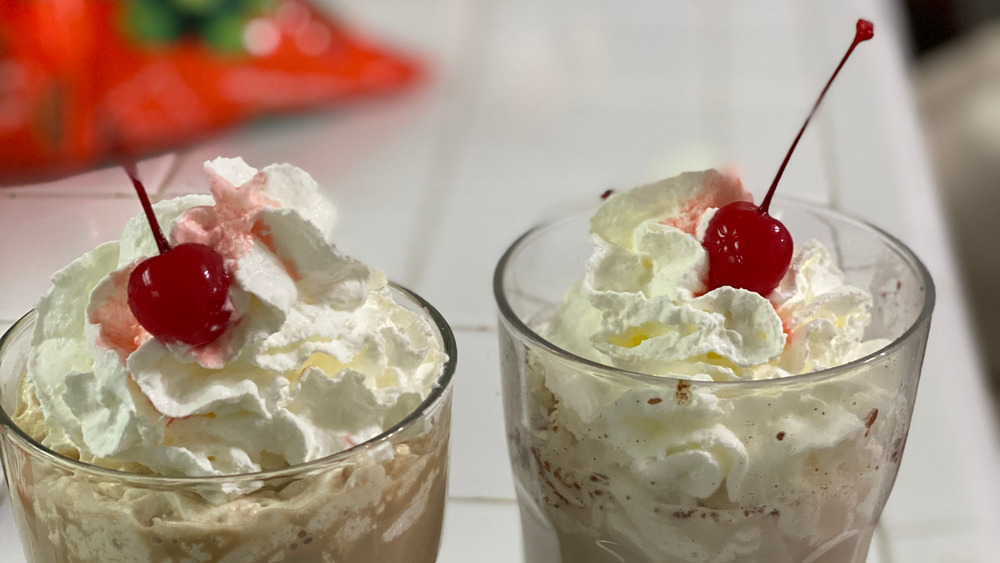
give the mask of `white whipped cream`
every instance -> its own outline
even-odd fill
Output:
[[[46,419],[44,445],[96,465],[167,475],[205,475],[243,473],[289,466],[336,453],[376,436],[411,413],[435,386],[446,359],[437,335],[425,317],[393,302],[384,274],[340,253],[329,241],[335,215],[309,175],[290,165],[272,165],[259,172],[239,159],[219,158],[206,164],[213,196],[193,195],[159,203],[153,207],[172,243],[199,242],[213,246],[223,257],[232,277],[230,293],[234,322],[220,340],[199,349],[161,343],[138,325],[127,306],[127,277],[138,261],[157,252],[150,229],[141,213],[128,222],[120,241],[101,245],[54,275],[52,288],[37,306],[38,317],[26,374]]]
[[[810,240],[797,249],[787,273],[778,288],[766,297],[751,291],[724,286],[705,293],[708,258],[702,243],[707,225],[720,204],[751,198],[737,179],[712,170],[688,173],[611,196],[590,220],[594,252],[587,264],[585,278],[567,292],[564,302],[542,333],[552,342],[576,354],[604,364],[646,374],[716,381],[764,379],[811,371],[849,362],[871,350],[862,344],[862,334],[869,321],[871,300],[863,290],[844,284],[843,276],[820,243]]]

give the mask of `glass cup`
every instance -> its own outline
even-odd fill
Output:
[[[868,290],[875,301],[865,339],[885,339],[888,343],[878,351],[850,363],[802,375],[755,381],[706,382],[645,375],[605,366],[572,354],[548,342],[538,331],[560,305],[568,288],[582,277],[590,254],[589,213],[544,225],[527,232],[506,251],[495,271],[494,290],[499,309],[500,341],[506,428],[521,516],[526,558],[529,563],[648,563],[758,561],[772,563],[864,563],[875,526],[895,480],[907,435],[934,302],[934,285],[925,267],[904,245],[879,229],[814,205],[777,199],[771,209],[800,243],[814,237],[824,244],[851,284]],[[617,418],[609,422],[611,406]]]
[[[457,361],[453,333],[441,315],[418,296],[394,285],[391,292],[398,303],[429,316],[449,358],[436,387],[413,413],[377,437],[332,456],[284,469],[243,475],[175,478],[125,473],[92,466],[62,456],[40,445],[12,423],[36,315],[29,312],[0,339],[0,453],[6,470],[13,510],[28,563],[106,563],[132,561],[181,561],[255,563],[282,561],[325,563],[330,561],[432,563],[438,556],[446,491],[451,407],[451,383]]]

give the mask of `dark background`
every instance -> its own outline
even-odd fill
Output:
[[[1000,19],[1000,0],[903,0],[911,26],[915,51],[919,57],[935,48],[947,43],[983,24]]]
[[[913,59],[911,68],[916,102],[925,133],[928,154],[934,168],[941,204],[949,221],[955,255],[962,272],[970,314],[976,322],[979,341],[995,397],[1000,399],[1000,289],[1000,252],[996,249],[1000,238],[1000,136],[1000,0],[900,0],[910,24]]]

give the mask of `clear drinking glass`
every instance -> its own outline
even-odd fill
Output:
[[[865,339],[886,339],[889,343],[877,352],[838,367],[801,375],[760,381],[704,382],[643,375],[598,364],[558,348],[537,333],[562,301],[565,291],[582,277],[590,254],[589,213],[531,229],[511,246],[497,265],[493,286],[499,309],[500,341],[506,426],[521,515],[526,558],[529,563],[672,563],[677,562],[864,563],[875,526],[895,480],[907,435],[934,302],[934,285],[925,267],[904,245],[879,229],[814,205],[778,199],[771,208],[800,244],[813,237],[825,245],[851,284],[869,290],[875,303]],[[629,405],[626,416],[611,424],[603,416],[608,405]],[[646,456],[637,459],[619,447],[626,441],[642,442]]]
[[[15,518],[28,563],[108,563],[150,561],[180,561],[254,563],[292,561],[300,563],[365,562],[433,563],[437,558],[446,492],[451,405],[451,383],[457,359],[453,334],[441,315],[416,295],[394,285],[393,296],[398,303],[429,316],[449,358],[437,385],[416,411],[379,436],[338,454],[286,469],[245,475],[173,478],[132,474],[95,467],[61,456],[36,443],[12,422],[35,320],[32,311],[5,333],[0,345],[0,452],[6,471]]]

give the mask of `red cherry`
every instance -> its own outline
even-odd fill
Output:
[[[222,258],[211,246],[195,243],[176,245],[167,252],[142,261],[131,274],[128,286],[128,301],[131,311],[142,326],[158,339],[167,343],[181,342],[195,347],[214,342],[227,328],[231,313],[226,307],[230,281]]]
[[[183,343],[197,347],[212,343],[224,332],[229,324],[231,313],[226,307],[230,279],[221,255],[205,244],[189,243],[171,247],[157,222],[144,187],[137,177],[134,165],[128,161],[124,166],[136,190],[158,246],[160,253],[139,263],[130,276],[128,287],[128,304],[137,321],[157,339],[166,343]]]
[[[793,251],[792,239],[785,226],[768,214],[768,208],[779,181],[805,129],[833,81],[857,45],[873,37],[873,23],[859,18],[856,27],[856,34],[854,40],[822,91],[785,157],[760,207],[749,202],[741,201],[733,202],[720,208],[709,222],[703,245],[707,251],[709,262],[708,286],[709,290],[724,286],[742,288],[766,295],[776,287],[788,269]]]
[[[742,288],[765,295],[776,287],[787,270],[793,251],[792,237],[782,223],[765,213],[750,201],[736,201],[720,208],[710,222],[704,243],[709,259],[709,276],[708,283],[710,290],[725,285]]]

